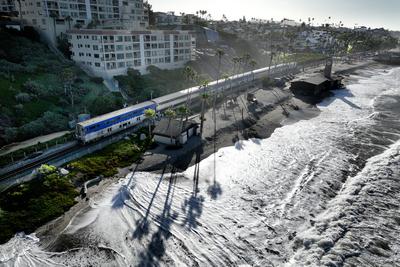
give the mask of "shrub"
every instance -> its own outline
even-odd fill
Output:
[[[43,123],[41,119],[36,119],[38,120],[32,121],[20,127],[19,133],[23,139],[28,139],[34,136],[38,136],[43,134],[45,129],[45,125]]]
[[[51,132],[65,130],[67,126],[68,120],[67,118],[58,113],[48,111],[44,113],[41,119],[42,123],[46,126],[47,129],[50,129]]]
[[[272,85],[273,85],[273,84],[272,80],[268,77],[263,77],[262,80],[262,86],[264,87],[268,87]]]
[[[43,171],[39,177],[27,183],[16,186],[4,192],[0,196],[0,206],[3,208],[0,211],[0,243],[4,243],[16,233],[22,231],[30,233],[44,223],[61,215],[75,203],[74,199],[78,194],[68,179],[60,175],[55,167],[51,166],[42,166]]]
[[[7,143],[10,143],[16,140],[18,136],[18,129],[15,127],[7,127],[6,129],[5,127],[4,133],[2,137],[4,138]]]

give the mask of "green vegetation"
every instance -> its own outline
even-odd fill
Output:
[[[0,88],[2,96],[0,98],[0,146],[54,132],[68,129],[68,121],[75,119],[78,113],[90,113],[94,116],[114,110],[122,106],[122,98],[109,92],[102,83],[89,77],[72,63],[56,56],[43,44],[33,38],[34,34],[20,33],[9,30],[0,29]]]
[[[26,233],[30,233],[43,224],[61,215],[76,203],[75,198],[78,194],[70,181],[67,177],[60,175],[54,166],[43,165],[38,172],[38,177],[31,181],[12,188],[4,192],[0,196],[0,243],[3,243],[10,239],[17,232],[23,231]]]
[[[167,70],[162,70],[154,66],[148,67],[149,74],[145,75],[141,75],[138,71],[132,69],[128,70],[128,75],[124,76],[116,76],[120,86],[128,95],[131,99],[132,103],[140,102],[148,100],[152,97],[154,98],[171,93],[176,92],[195,85],[195,81],[186,79],[183,69]]]
[[[118,173],[117,167],[118,168],[126,167],[140,159],[142,155],[152,144],[152,140],[148,138],[142,141],[139,138],[141,133],[147,134],[147,130],[143,129],[133,136],[128,140],[124,140],[111,145],[100,151],[68,164],[68,169],[72,170],[69,176],[73,179],[75,184],[81,184],[86,181],[101,175],[108,177],[112,176]]]

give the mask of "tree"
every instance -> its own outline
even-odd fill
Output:
[[[221,70],[221,66],[222,58],[225,54],[225,53],[222,49],[217,49],[216,54],[216,55],[218,58],[218,65],[217,82],[217,86],[219,83],[219,81],[221,74],[220,75]],[[219,92],[215,91],[214,93],[213,104],[213,114],[214,126],[216,132],[216,109],[217,93]]]
[[[52,12],[50,15],[50,17],[51,17],[53,21],[53,25],[54,37],[55,42],[57,41],[57,37],[56,26],[56,19],[58,18],[57,14],[56,14]]]
[[[164,112],[165,116],[169,119],[168,125],[169,123],[169,128],[168,126],[170,133],[170,138],[172,144],[172,129],[171,124],[172,118],[173,120],[176,116],[176,112],[170,108],[169,108]]]
[[[231,92],[232,95],[232,79],[228,76],[230,75],[225,74],[222,76],[222,80],[223,79],[227,82],[229,82],[229,89]],[[223,96],[223,100],[224,98],[223,105],[222,103],[224,113],[224,117],[227,118],[226,110],[226,106],[227,98]]]
[[[183,129],[183,119],[186,118],[186,123],[188,119],[188,115],[190,114],[190,111],[188,107],[186,106],[179,106],[176,111],[176,114],[179,116],[180,120],[180,133],[182,133]]]
[[[249,63],[250,68],[251,66],[251,71],[253,78],[253,84],[255,79],[254,70],[257,65],[257,62],[255,60],[251,60]]]
[[[17,0],[18,3],[19,15],[21,26],[22,30],[23,28],[23,20],[22,11],[22,7],[21,0]]]
[[[201,87],[203,87],[203,92],[201,95],[201,118],[200,133],[201,137],[203,133],[204,122],[205,120],[204,114],[205,116],[205,105],[209,98],[209,93],[208,95],[207,90],[209,83],[209,81],[208,80],[204,80],[202,83]]]
[[[149,20],[149,24],[151,25],[155,25],[156,23],[156,21],[154,13],[152,9],[152,5],[147,2],[144,2],[143,4],[145,9],[147,10]]]
[[[183,74],[186,80],[190,82],[193,82],[197,77],[198,76],[196,72],[192,67],[188,66],[187,65],[184,69]],[[189,106],[190,106],[191,98],[191,91],[190,91],[187,97],[187,101],[186,105]]]
[[[64,93],[65,95],[70,94],[72,109],[74,106],[74,97],[72,87],[72,85],[76,77],[76,75],[75,71],[71,68],[66,68],[62,71],[61,75],[61,79],[64,85]],[[68,89],[68,94],[67,92]]]
[[[73,21],[72,17],[68,15],[65,19],[65,21],[69,22],[68,23],[68,27],[70,31],[71,29],[71,22]]]
[[[144,111],[144,114],[146,118],[150,122],[148,126],[149,126],[149,135],[151,139],[152,137],[152,125],[154,124],[154,120],[156,116],[156,113],[154,109],[148,109]]]

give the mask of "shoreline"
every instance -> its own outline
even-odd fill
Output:
[[[167,171],[176,172],[181,172],[192,166],[216,152],[220,149],[225,147],[234,146],[237,141],[245,139],[254,138],[265,139],[270,137],[276,129],[288,124],[292,124],[302,120],[307,120],[315,117],[319,115],[320,111],[316,105],[309,104],[293,96],[286,86],[278,100],[273,96],[275,100],[266,107],[268,107],[258,114],[259,118],[255,121],[246,119],[244,121],[240,121],[241,125],[238,130],[237,125],[231,124],[232,120],[226,121],[221,119],[217,120],[217,126],[222,124],[222,128],[218,128],[215,139],[213,129],[205,127],[203,142],[198,136],[192,137],[186,146],[180,149],[166,149],[162,146],[146,152],[141,163],[119,169],[119,173],[113,177],[104,178],[97,186],[88,189],[88,199],[79,199],[78,203],[60,217],[38,228],[35,232],[39,238],[40,245],[47,249],[51,249],[57,240],[57,237],[61,235],[73,218],[90,209],[92,201],[96,201],[96,198],[111,185],[124,178],[129,172],[148,172],[161,173],[167,164]],[[356,65],[342,64],[339,70],[335,69],[333,73],[339,73],[345,76],[356,71],[356,70],[365,68],[375,64],[375,62],[369,61],[365,61],[361,64]],[[319,71],[321,68],[314,68],[298,74],[295,77],[300,77],[309,73]],[[207,111],[206,118],[210,119],[212,115],[212,109]],[[271,90],[260,89],[261,94],[270,93]],[[283,108],[287,109],[290,114],[288,117],[283,114]],[[238,132],[241,138],[237,139]],[[220,114],[223,112],[220,107]]]

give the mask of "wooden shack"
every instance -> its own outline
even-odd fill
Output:
[[[332,87],[332,79],[330,79],[326,77],[321,73],[322,74],[317,74],[304,79],[297,80],[292,82],[290,88],[292,92],[296,95],[311,96],[318,96],[322,94],[324,92],[329,91]]]
[[[197,135],[198,123],[192,120],[184,121],[174,119],[168,120],[170,119],[163,119],[157,123],[155,128],[153,132],[155,141],[159,143],[169,145],[176,146],[180,146],[185,144],[192,135]]]

